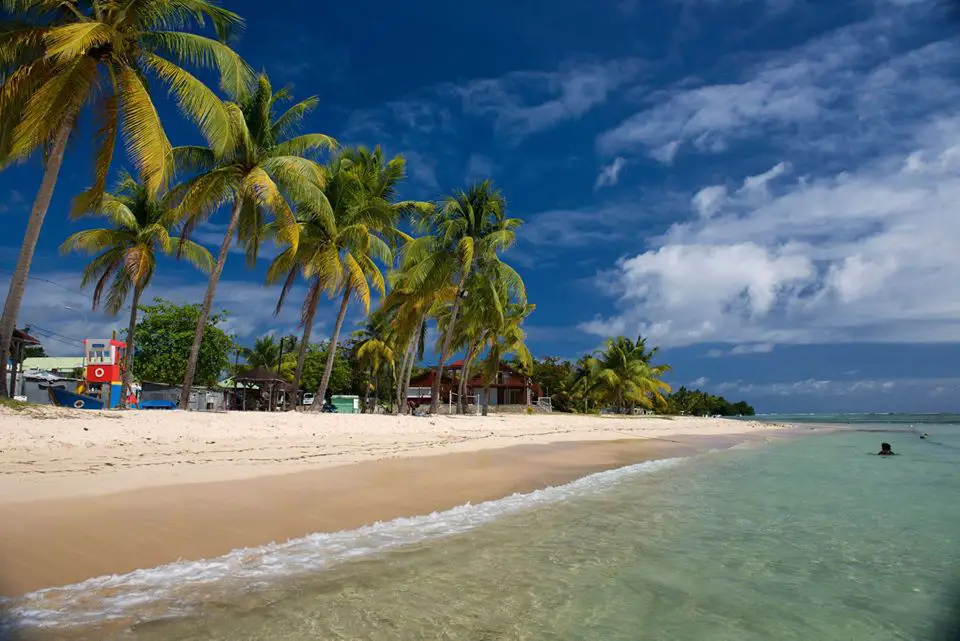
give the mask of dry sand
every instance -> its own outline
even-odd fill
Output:
[[[390,416],[278,413],[89,412],[49,409],[24,416],[0,408],[0,594],[17,594],[110,573],[121,573],[177,560],[213,557],[235,549],[454,507],[565,482],[592,472],[661,457],[680,455],[775,432],[768,424],[717,419],[608,418],[562,415],[415,418]]]
[[[373,460],[473,451],[520,445],[633,438],[668,439],[678,435],[717,436],[770,431],[776,427],[759,422],[704,418],[608,417],[549,414],[478,417],[444,416],[420,418],[403,416],[241,412],[219,413],[150,411],[102,412],[46,408],[26,414],[0,408],[0,503],[105,493],[162,485],[245,478],[309,470]]]

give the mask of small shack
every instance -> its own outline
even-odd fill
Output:
[[[248,410],[259,410],[264,408],[268,411],[275,411],[279,399],[281,407],[289,402],[296,402],[295,387],[275,371],[263,366],[257,366],[242,371],[233,378],[233,383],[238,387],[242,385],[245,391],[242,397],[242,402],[244,406],[239,409]],[[251,399],[247,392],[252,389],[259,392]],[[252,399],[254,407],[249,406]]]
[[[25,347],[33,345],[40,345],[40,341],[27,333],[29,327],[25,330],[14,329],[10,349],[10,360],[9,379],[3,382],[7,389],[10,397],[15,397],[19,395],[18,382],[18,370],[20,365],[23,361],[23,351]]]

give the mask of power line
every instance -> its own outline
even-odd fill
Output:
[[[52,280],[37,276],[29,275],[26,277],[30,280],[40,281],[57,287],[71,293],[78,293],[77,288],[72,288],[62,285],[62,284]],[[14,271],[4,268],[0,268],[0,271],[8,274],[14,274]],[[130,311],[131,306],[128,302],[120,309],[123,310]]]

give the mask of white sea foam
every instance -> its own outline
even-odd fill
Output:
[[[676,465],[684,459],[674,458],[646,462],[590,475],[570,483],[473,505],[467,504],[446,511],[378,523],[353,530],[330,533],[317,533],[283,543],[273,543],[260,547],[235,550],[221,557],[197,561],[180,561],[155,568],[135,571],[128,574],[98,577],[68,586],[41,590],[19,597],[0,601],[18,627],[38,627],[82,625],[113,619],[144,620],[184,615],[201,602],[229,598],[229,594],[268,586],[278,579],[321,571],[343,561],[384,552],[409,544],[461,534],[503,516],[604,490],[631,476],[652,472]]]

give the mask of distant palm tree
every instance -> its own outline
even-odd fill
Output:
[[[200,245],[170,235],[174,225],[174,214],[170,203],[176,196],[169,192],[155,197],[147,187],[133,179],[129,174],[123,173],[113,193],[103,195],[96,210],[88,213],[106,218],[114,225],[110,228],[91,229],[78,232],[67,238],[61,246],[61,252],[82,251],[97,255],[84,270],[81,287],[96,282],[93,292],[93,309],[98,309],[104,291],[111,280],[106,302],[106,311],[114,315],[120,311],[132,289],[132,297],[127,335],[127,350],[123,367],[124,403],[132,383],[132,369],[138,306],[141,295],[149,285],[155,271],[157,251],[170,255],[179,248],[181,255],[194,265],[207,273],[212,269],[214,261],[209,251]]]
[[[393,264],[392,247],[409,238],[395,228],[397,221],[405,212],[430,209],[427,203],[396,200],[396,188],[405,175],[405,161],[400,155],[386,162],[381,149],[358,148],[345,150],[334,159],[327,168],[328,178],[325,190],[326,201],[332,209],[332,218],[318,211],[315,203],[308,200],[298,201],[300,245],[289,247],[274,260],[268,271],[268,281],[278,281],[285,273],[286,277],[277,306],[278,313],[299,272],[309,284],[302,312],[303,335],[294,384],[299,384],[315,312],[322,292],[342,297],[329,345],[336,346],[350,300],[354,297],[363,304],[365,312],[369,311],[373,291],[384,294],[386,285],[380,266]],[[330,349],[315,398],[325,397],[333,367],[336,350]],[[311,410],[320,412],[323,403],[315,403]]]
[[[533,364],[533,357],[525,341],[527,336],[522,327],[527,316],[534,311],[535,305],[510,304],[505,311],[498,324],[490,328],[484,339],[484,345],[487,349],[487,354],[481,368],[482,377],[484,381],[484,408],[489,404],[489,385],[494,382],[500,370],[500,364],[509,356],[515,357],[517,363],[524,370],[529,371]]]
[[[0,129],[0,166],[26,159],[39,149],[44,155],[43,177],[32,209],[0,321],[0,380],[5,380],[7,356],[39,235],[52,197],[69,137],[83,105],[95,104],[94,115],[99,125],[94,163],[95,185],[75,200],[74,213],[98,209],[108,175],[115,142],[121,129],[131,158],[147,189],[155,195],[164,188],[172,172],[170,145],[150,96],[148,77],[153,76],[175,96],[181,110],[199,125],[209,143],[222,152],[232,142],[226,108],[214,92],[178,64],[219,68],[223,87],[235,92],[252,78],[248,66],[223,41],[243,24],[238,16],[208,0],[153,0],[120,4],[113,0],[3,0],[0,9]],[[174,29],[204,25],[210,19],[221,41]]]
[[[586,360],[586,364],[590,371],[589,378],[589,387],[604,400],[612,404],[621,411],[630,410],[637,405],[647,408],[653,407],[654,402],[665,404],[663,393],[672,391],[670,386],[660,378],[671,369],[669,365],[651,365],[650,361],[657,349],[647,351],[645,339],[640,338],[635,342],[625,336],[607,339],[604,349],[598,351]]]
[[[256,338],[252,348],[242,348],[241,353],[248,367],[263,367],[275,371],[285,377],[291,376],[295,362],[293,357],[296,347],[296,337],[282,337],[280,342],[276,340],[272,334]]]
[[[513,245],[521,220],[506,217],[506,200],[490,181],[483,181],[470,188],[450,196],[427,223],[433,232],[415,246],[418,268],[412,280],[427,281],[442,278],[456,285],[456,293],[450,307],[449,320],[444,331],[431,394],[431,413],[438,410],[440,386],[445,362],[449,356],[463,298],[469,294],[465,287],[471,274],[480,266],[495,274],[525,302],[525,291],[522,280],[512,268],[501,261],[499,255]]]
[[[388,370],[391,376],[395,374],[395,350],[389,339],[389,318],[383,313],[374,313],[368,317],[361,329],[355,331],[352,335],[356,342],[355,356],[358,367],[367,369],[373,388],[374,400],[376,404],[378,396],[378,384],[382,370]],[[368,406],[368,394],[365,390],[364,409]],[[369,391],[369,385],[364,389]]]
[[[207,317],[235,234],[246,248],[248,262],[255,261],[260,243],[265,237],[266,213],[272,213],[275,219],[273,236],[295,250],[299,241],[298,225],[287,198],[297,202],[310,202],[316,216],[332,221],[333,214],[322,190],[326,182],[326,172],[313,160],[320,152],[335,148],[336,142],[328,136],[316,133],[287,137],[299,127],[304,116],[316,106],[317,98],[313,97],[295,104],[279,116],[274,112],[277,105],[290,97],[285,90],[274,92],[266,75],[259,75],[255,89],[232,96],[236,102],[227,103],[234,140],[224,153],[201,147],[181,147],[173,151],[181,169],[200,173],[185,184],[181,210],[185,218],[185,235],[223,204],[232,201],[231,215],[205,295],[182,386],[187,391],[192,385]],[[189,393],[181,395],[181,407],[186,409]]]

